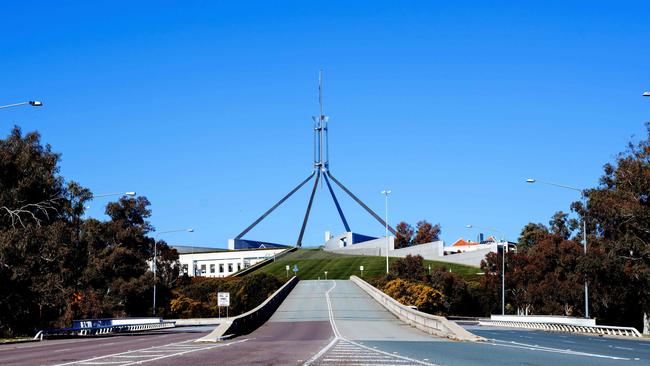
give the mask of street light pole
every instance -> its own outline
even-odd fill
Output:
[[[156,314],[156,282],[157,276],[156,278],[157,270],[157,238],[162,234],[180,232],[189,232],[191,233],[195,231],[191,228],[187,229],[182,229],[165,231],[157,233],[154,237],[154,241],[153,245],[154,249],[154,254],[152,266],[153,278],[153,298],[152,311],[154,317]]]
[[[536,183],[540,183],[548,185],[580,192],[583,203],[583,206],[585,211],[583,215],[583,252],[585,256],[587,253],[587,233],[586,218],[587,198],[583,190],[571,186],[549,182],[542,181],[530,178],[525,181],[531,184]],[[589,319],[589,298],[588,281],[585,275],[584,286],[585,314],[585,318]],[[650,93],[647,92],[642,95],[646,96],[650,96]]]
[[[16,103],[0,106],[0,109],[8,108],[13,107],[21,106],[26,105],[30,105],[35,107],[39,107],[43,106],[43,103],[39,101],[28,101],[26,102],[22,102]]]
[[[502,315],[505,315],[505,257],[506,253],[507,241],[504,236],[502,232],[496,229],[490,228],[481,227],[469,224],[469,225],[465,226],[469,229],[475,228],[492,231],[497,232],[502,237],[503,243],[501,244],[502,250],[502,290]],[[497,242],[497,249],[499,245]]]
[[[388,276],[389,270],[389,253],[388,255],[389,247],[388,225],[388,197],[390,193],[391,195],[392,190],[384,190],[380,192],[385,196],[385,225],[386,247],[386,273]]]

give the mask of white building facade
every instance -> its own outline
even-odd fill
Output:
[[[241,270],[251,266],[261,261],[272,258],[287,249],[285,248],[272,248],[268,249],[236,250],[214,250],[179,254],[179,260],[181,268],[181,274],[185,273],[189,276],[220,277],[227,277]]]

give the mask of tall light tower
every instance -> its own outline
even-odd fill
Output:
[[[236,247],[238,241],[272,212],[306,184],[310,180],[315,177],[314,183],[298,238],[296,242],[296,247],[301,247],[304,234],[312,206],[318,183],[322,177],[325,182],[336,207],[341,220],[347,232],[351,231],[331,184],[330,179],[380,223],[388,228],[386,229],[395,235],[395,230],[391,227],[385,221],[358,198],[339,181],[332,175],[329,169],[329,150],[328,125],[329,117],[324,114],[323,91],[323,71],[320,69],[318,88],[319,114],[313,117],[314,145],[313,172],[304,180],[238,235],[234,239]]]

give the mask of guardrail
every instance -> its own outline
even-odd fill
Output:
[[[430,334],[451,339],[465,341],[486,341],[483,337],[476,336],[455,323],[441,316],[437,316],[421,312],[404,305],[400,303],[368,283],[355,276],[351,276],[350,279],[373,298],[402,321],[423,331]]]
[[[642,337],[638,330],[632,327],[605,326],[601,325],[581,325],[541,322],[513,321],[493,320],[489,320],[480,320],[479,324],[483,326],[509,327],[514,328],[538,329],[540,330],[561,332],[580,333],[603,335],[625,336],[634,337]]]
[[[174,328],[176,323],[172,321],[162,321],[158,323],[134,324],[125,324],[89,327],[77,327],[65,328],[47,329],[39,331],[33,338],[35,340],[41,340],[49,336],[84,336],[105,335],[115,333],[120,333],[133,332]]]
[[[252,310],[237,316],[228,318],[224,318],[222,323],[208,335],[197,340],[194,342],[217,342],[232,337],[250,333],[265,323],[277,309],[295,286],[299,280],[295,275],[266,300],[261,304]]]

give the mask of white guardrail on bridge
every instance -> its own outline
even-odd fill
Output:
[[[441,316],[437,316],[418,311],[411,308],[400,303],[368,283],[356,276],[351,276],[349,279],[357,285],[388,310],[404,322],[425,332],[434,335],[462,341],[486,341],[483,337],[476,336],[455,323]]]
[[[43,340],[44,337],[51,336],[83,336],[104,335],[116,333],[134,332],[174,328],[176,323],[172,321],[164,321],[160,319],[156,322],[150,321],[139,323],[135,323],[139,319],[126,319],[111,319],[110,324],[104,325],[89,324],[86,326],[83,321],[70,328],[45,329],[40,331],[34,336],[33,340]],[[130,324],[129,321],[135,322]]]
[[[632,327],[622,327],[616,326],[596,325],[594,319],[585,319],[564,317],[544,316],[500,316],[494,315],[489,319],[483,319],[479,320],[479,324],[483,326],[509,327],[514,328],[536,329],[548,331],[605,335],[636,337],[641,337],[640,331]]]

